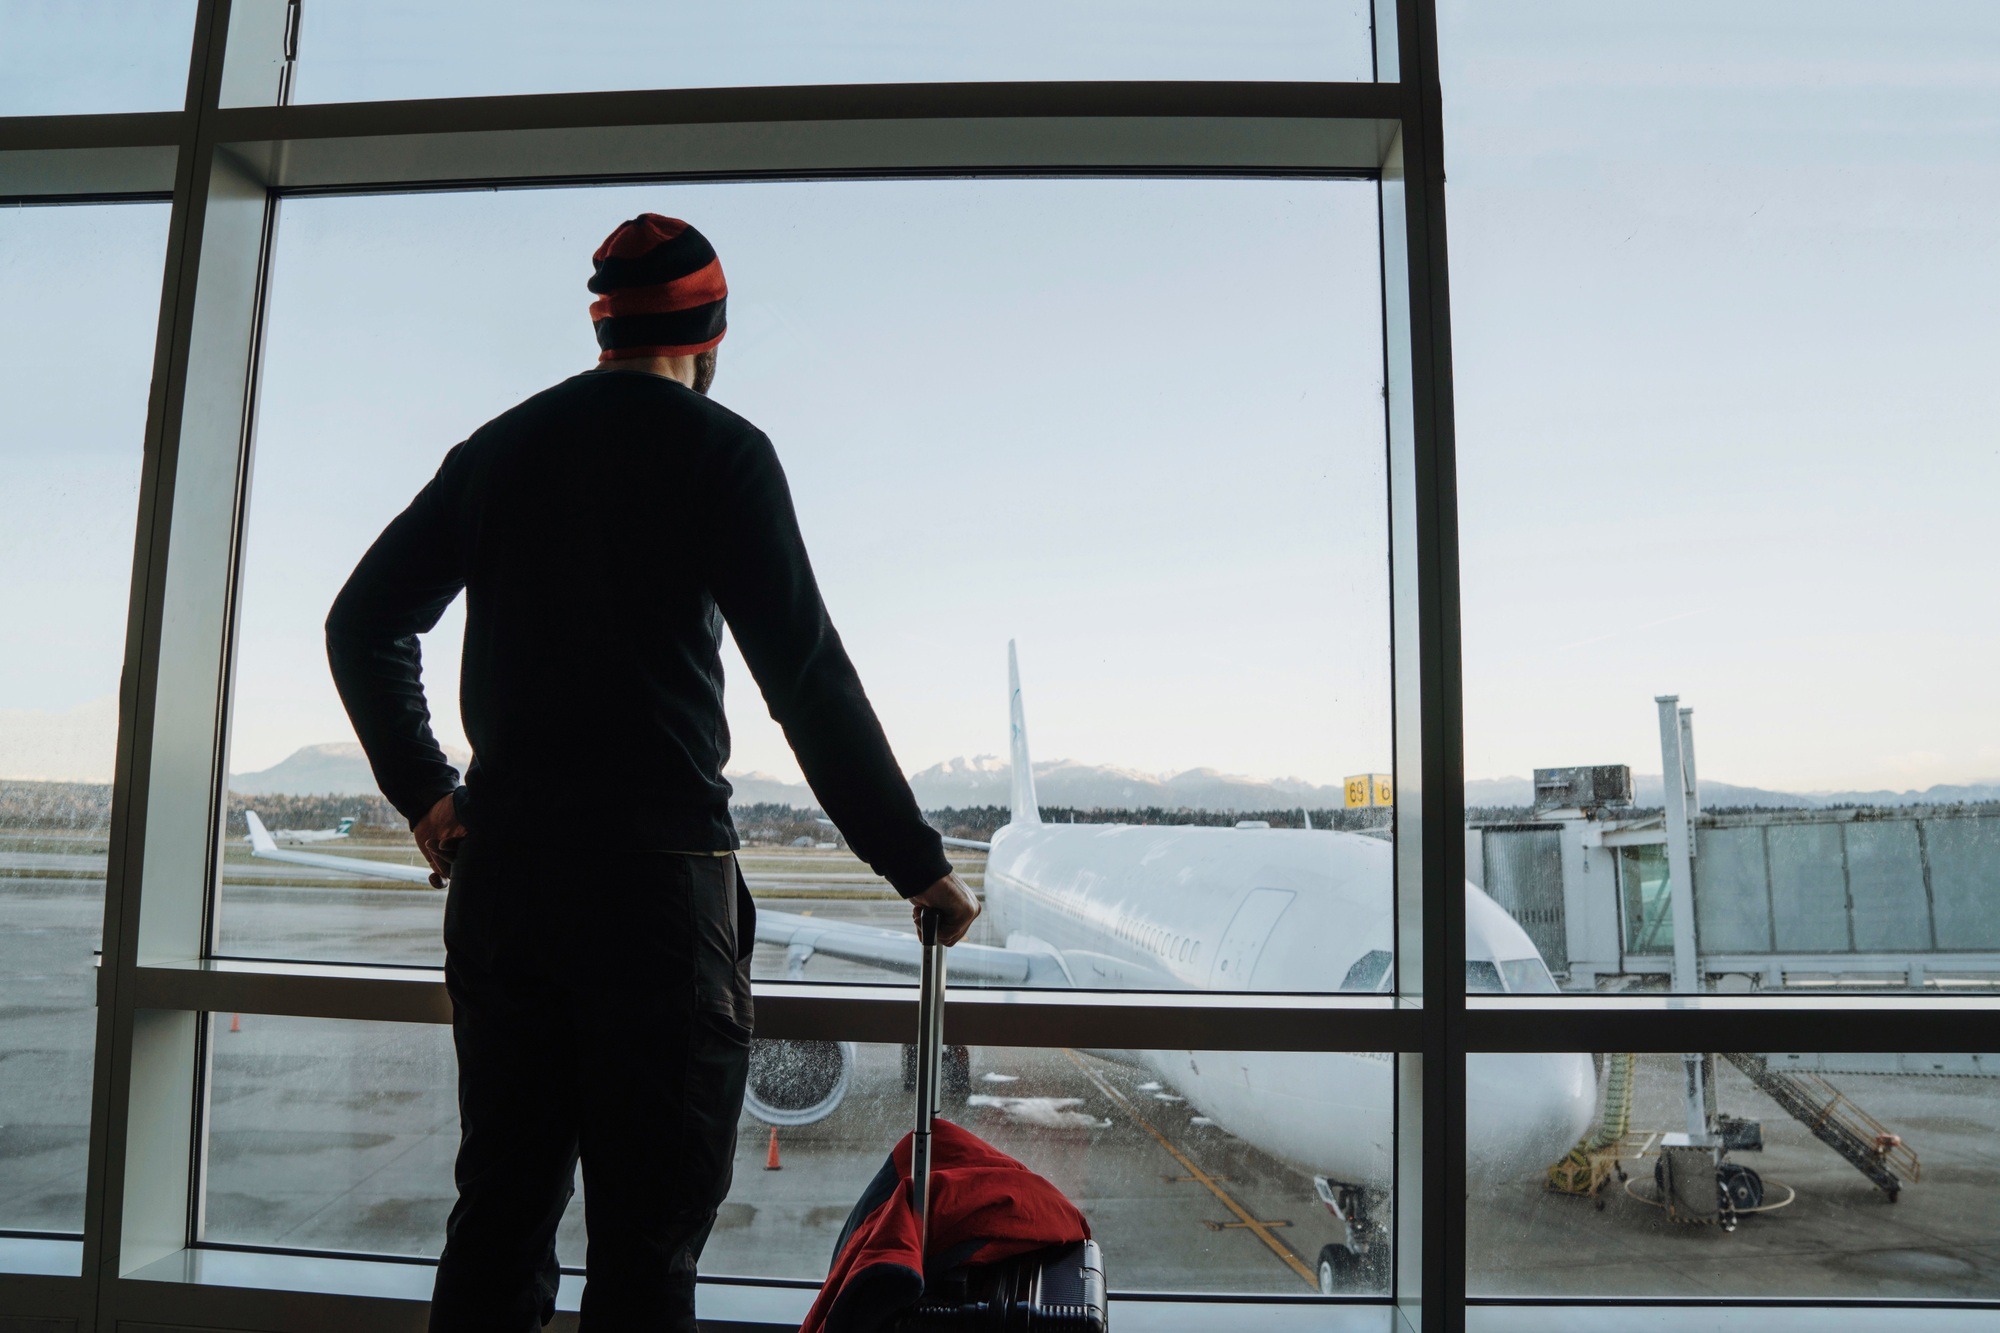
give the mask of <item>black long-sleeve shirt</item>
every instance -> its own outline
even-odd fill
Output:
[[[367,551],[336,600],[325,626],[333,677],[383,793],[413,824],[441,798],[456,791],[465,825],[559,836],[574,829],[614,855],[618,847],[729,852],[738,846],[722,771],[730,752],[719,645],[725,619],[817,797],[855,852],[908,897],[949,872],[938,835],[924,822],[818,592],[778,457],[767,437],[735,414],[677,382],[643,372],[595,370],[561,382],[488,423],[448,453],[438,473]],[[419,641],[463,588],[468,596],[460,707],[474,755],[462,786],[433,735],[422,685]]]

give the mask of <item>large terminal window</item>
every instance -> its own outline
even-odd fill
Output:
[[[0,439],[0,656],[0,1229],[79,1233],[83,1226],[94,1034],[95,951],[100,939],[133,529],[168,209],[156,203],[0,210],[0,402],[7,404]]]
[[[2000,15],[1989,5],[1678,4],[1651,8],[1450,0],[1440,6],[1443,103],[1449,137],[1454,358],[1463,580],[1467,799],[1473,878],[1517,917],[1541,912],[1565,990],[1990,990],[2000,969],[2000,706],[1984,683],[2000,637],[1985,511],[2000,474],[1990,426],[2000,405],[1991,217],[2000,205],[2000,146],[1991,115]],[[1561,854],[1527,867],[1501,855],[1534,827],[1558,831]],[[1558,771],[1622,765],[1634,789],[1580,787]],[[1662,707],[1687,725],[1663,750]]]
[[[1552,0],[1259,0],[1249,5],[515,4],[492,16],[429,0],[179,0],[110,6],[0,4],[0,567],[0,1227],[0,1326],[420,1329],[458,1141],[437,893],[371,780],[325,670],[323,617],[366,544],[478,424],[594,361],[584,282],[599,238],[641,210],[693,218],[717,243],[733,292],[715,394],[775,439],[828,600],[923,808],[990,909],[951,962],[945,1112],[1050,1176],[1098,1229],[1121,1328],[1593,1329],[1645,1319],[1768,1328],[1775,1298],[1828,1328],[2000,1310],[1993,1277],[2000,848],[1984,498],[1994,490],[1994,12],[1984,3],[1581,5]],[[736,819],[760,916],[756,1045],[732,1192],[704,1258],[703,1317],[735,1327],[796,1327],[857,1193],[909,1120],[914,950],[905,907],[823,820],[739,657],[725,646]],[[423,645],[439,735],[459,761],[457,611]],[[580,1196],[559,1233],[571,1310],[584,1255]],[[600,874],[601,838],[554,828]]]
[[[776,442],[830,608],[930,822],[973,845],[950,848],[993,906],[962,982],[1171,990],[1331,990],[1365,952],[1391,945],[1389,808],[1348,809],[1344,777],[1391,765],[1380,285],[1375,190],[1352,181],[990,180],[829,182],[287,199],[279,219],[243,559],[217,951],[233,956],[437,965],[442,893],[370,876],[377,863],[417,864],[405,825],[379,797],[326,671],[321,623],[365,546],[429,477],[446,449],[517,400],[594,364],[583,282],[597,237],[642,210],[692,218],[715,243],[731,283],[731,325],[712,393]],[[726,655],[735,809],[746,875],[763,911],[761,976],[878,982],[895,974],[854,960],[871,942],[815,933],[817,948],[795,949],[781,922],[907,927],[907,908],[838,841],[733,646]],[[462,600],[425,642],[425,675],[439,737],[460,765],[468,754],[455,707]],[[1016,649],[1043,830],[1024,831],[1010,804],[1009,645]],[[1130,880],[1114,920],[1048,918],[1037,905],[1079,873]],[[258,857],[248,836],[253,815],[283,844],[360,867]],[[597,855],[577,829],[579,870]],[[1010,933],[1045,943],[1009,950]]]

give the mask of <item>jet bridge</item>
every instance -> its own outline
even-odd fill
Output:
[[[2000,806],[1890,806],[1837,809],[1705,810],[1693,776],[1691,711],[1662,699],[1663,768],[1685,779],[1663,784],[1666,810],[1637,807],[1629,768],[1618,766],[1536,770],[1536,806],[1525,817],[1487,822],[1467,829],[1468,875],[1522,925],[1566,990],[1673,988],[1731,991],[1859,986],[1919,989],[2000,986],[2000,819]],[[2000,1062],[1986,1065],[1952,1072],[2000,1074]]]

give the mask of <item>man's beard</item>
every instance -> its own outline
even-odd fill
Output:
[[[694,381],[692,387],[697,392],[706,396],[715,376],[718,349],[711,348],[696,355],[694,366]]]

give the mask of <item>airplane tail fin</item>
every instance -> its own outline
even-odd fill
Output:
[[[1010,752],[1012,775],[1011,802],[1011,822],[1017,824],[1037,824],[1041,822],[1028,746],[1015,643],[1011,639],[1008,646],[1010,706]]]
[[[276,843],[255,811],[245,811],[245,817],[249,832],[249,839],[255,853],[265,853],[276,849]]]
[[[343,817],[338,821],[337,832],[343,835],[349,833],[356,822],[355,818],[351,817]]]

